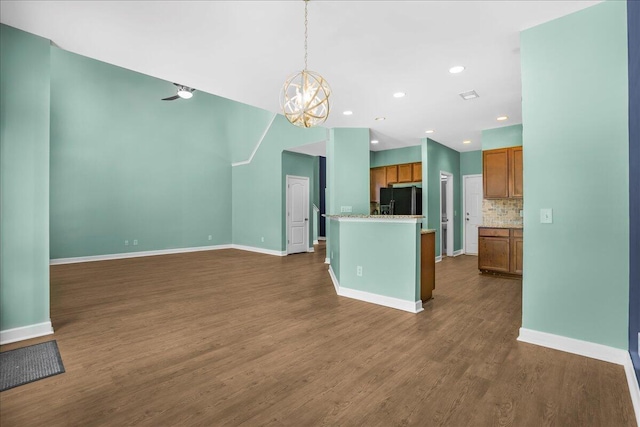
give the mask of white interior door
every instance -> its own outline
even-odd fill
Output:
[[[307,252],[308,248],[309,226],[309,179],[305,177],[287,176],[287,253],[290,254],[294,253]]]
[[[464,181],[465,226],[465,252],[468,254],[478,254],[478,228],[482,223],[482,201],[483,197],[482,190],[482,175],[475,175],[473,176],[465,176]]]

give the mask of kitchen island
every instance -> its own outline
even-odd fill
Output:
[[[338,295],[361,300],[414,313],[422,312],[421,285],[421,241],[423,216],[415,215],[325,215],[331,221],[327,245],[327,260],[330,265],[329,272]],[[434,230],[423,230],[427,233]],[[430,262],[436,262],[434,257]]]

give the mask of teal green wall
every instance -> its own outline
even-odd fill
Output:
[[[292,152],[284,151],[282,154],[282,212],[286,212],[286,197],[287,193],[286,180],[287,175],[301,176],[309,178],[309,204],[308,208],[309,218],[309,228],[308,247],[313,248],[315,217],[313,207],[314,200],[313,192],[318,186],[315,180],[315,166],[318,162],[317,157]],[[282,215],[282,229],[283,231],[282,242],[285,251],[287,249],[287,242],[286,215]]]
[[[352,206],[352,214],[369,214],[369,180],[370,176],[369,167],[369,129],[361,129],[337,128],[330,131],[331,135],[327,148],[327,187],[329,199],[327,212],[331,214],[340,214],[341,206]]]
[[[478,151],[462,152],[460,154],[460,173],[462,176],[467,175],[482,174],[482,150],[476,150]]]
[[[416,146],[378,151],[371,151],[371,168],[376,167],[397,164],[420,162],[422,157],[421,145]]]
[[[191,100],[167,102],[159,100],[175,91],[173,85],[167,82],[55,48],[51,49],[51,258],[62,258],[231,243],[231,159],[228,133],[232,124],[243,128],[243,114],[233,116],[229,111],[251,113],[252,107],[241,109],[231,101],[198,91]]]
[[[49,41],[4,25],[0,25],[0,240],[0,331],[49,321],[49,127],[50,117],[49,100],[50,88]]]
[[[319,127],[307,129],[293,126],[281,115],[277,115],[267,132],[255,155],[250,163],[232,167],[233,244],[235,244],[279,251],[286,251],[283,238],[285,232],[283,201],[282,151],[287,149],[307,144],[327,140],[327,129]],[[237,124],[241,126],[251,126],[239,118]],[[255,147],[259,139],[254,142]]]
[[[328,234],[326,258],[330,258],[330,266],[339,282],[340,281],[341,265],[340,236],[340,223],[335,220],[327,220],[327,226]]]
[[[486,150],[502,148],[514,146],[523,146],[523,124],[518,124],[516,125],[484,130],[482,132],[482,150]]]
[[[340,274],[339,278],[340,286],[344,287],[414,302],[420,299],[419,289],[420,277],[417,269],[419,256],[417,244],[420,235],[418,231],[420,224],[411,223],[351,222],[340,222],[339,238],[340,244]],[[356,276],[357,266],[362,266],[363,276]],[[335,227],[336,221],[331,221],[331,229]],[[332,259],[332,269],[335,264]]]
[[[629,164],[626,2],[608,1],[522,32],[521,39],[524,139],[524,191],[526,195],[524,221],[523,327],[623,349],[628,349],[629,259]],[[553,208],[553,224],[543,224],[539,222],[541,208]]]
[[[462,216],[460,215],[462,207],[462,192],[460,168],[460,153],[428,138],[422,140],[423,186],[423,213],[426,213],[426,224],[422,228],[436,229],[436,256],[441,255],[440,242],[440,224],[441,220],[440,203],[440,172],[450,172],[454,178],[454,220],[455,224],[454,241],[454,251],[460,250],[462,246]],[[427,195],[425,196],[425,186]]]

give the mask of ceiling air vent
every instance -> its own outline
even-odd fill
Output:
[[[479,97],[479,95],[473,90],[465,92],[458,94],[465,100],[469,100],[474,99]]]

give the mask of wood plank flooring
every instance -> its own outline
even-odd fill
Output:
[[[521,280],[478,276],[476,257],[447,258],[437,265],[435,298],[425,304],[425,311],[417,315],[336,296],[324,262],[324,246],[319,245],[314,253],[277,257],[233,250],[214,251],[57,266],[51,268],[51,315],[56,335],[4,346],[2,351],[56,338],[67,373],[0,393],[0,423],[2,427],[17,426],[182,425],[305,426],[328,425],[361,426],[636,426],[623,367],[515,341],[521,321]]]

